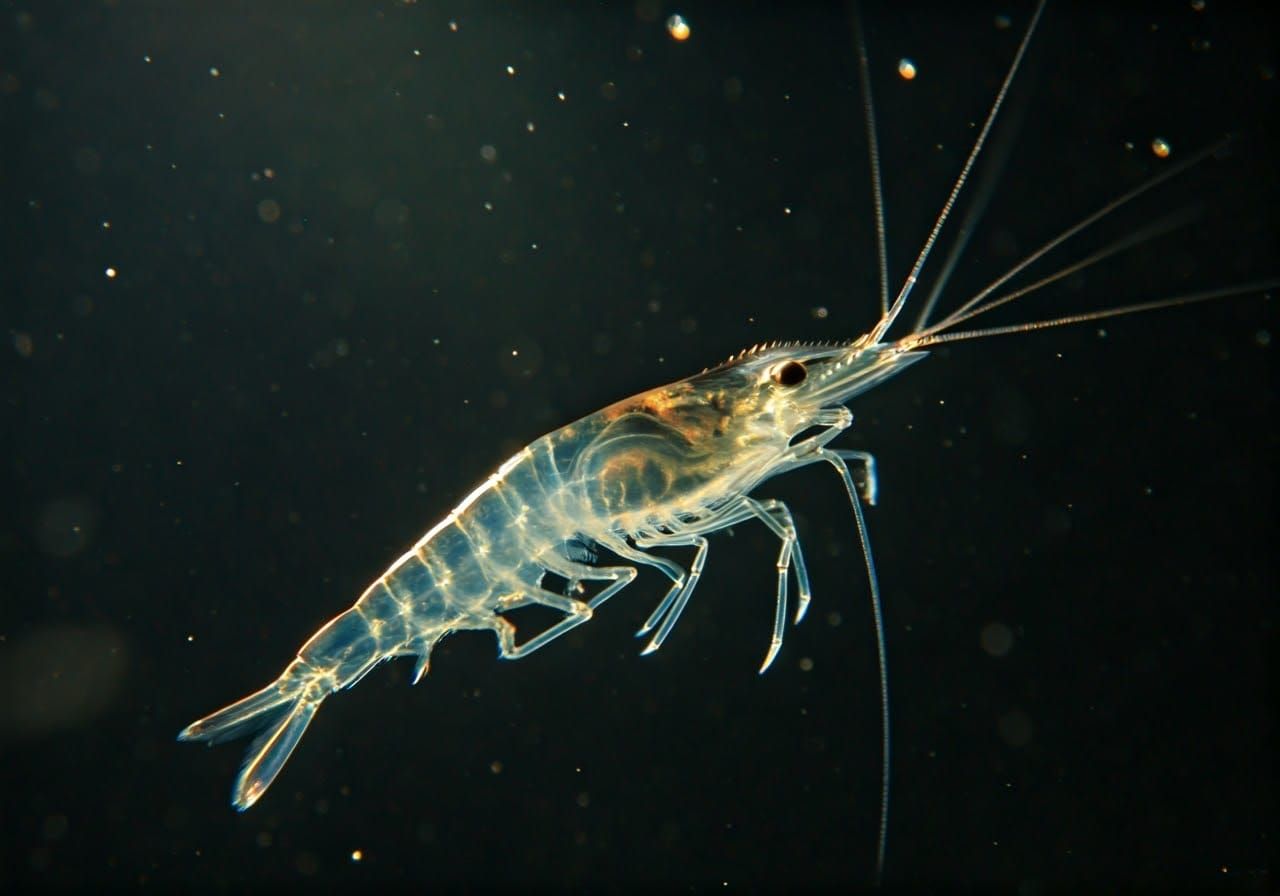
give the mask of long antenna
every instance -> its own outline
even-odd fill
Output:
[[[1232,141],[1232,135],[1228,134],[1214,143],[1183,159],[1122,194],[1054,237],[1024,258],[978,293],[939,321],[920,332],[926,334],[941,332],[965,317],[970,310],[1002,285],[1052,250],[1123,206],[1168,180],[1175,177],[1220,151]]]
[[[912,327],[914,333],[923,330],[948,284],[957,264],[963,256],[970,240],[996,191],[1026,114],[1028,102],[1025,91],[1006,113],[1006,123],[988,146],[985,165],[979,174],[975,192],[960,226],[958,234],[945,259],[941,270],[935,278],[925,302]]]
[[[1276,277],[1168,298],[1067,315],[1055,318],[965,331],[912,335],[903,338],[899,343],[901,350],[912,350],[940,344],[1014,333],[1023,333],[1043,329],[1104,319],[1148,311],[1198,303],[1232,296],[1261,293],[1280,288],[1280,277]]]
[[[861,452],[821,448],[816,453],[832,465],[840,475],[853,509],[868,576],[877,643],[877,651],[880,682],[881,726],[882,731],[881,796],[875,874],[875,882],[878,887],[882,880],[887,846],[887,832],[890,791],[891,747],[886,638],[879,584],[864,515],[857,490],[845,458],[865,460],[865,455]]]
[[[1019,45],[1014,58],[962,169],[936,220],[934,225],[892,306],[868,335],[868,343],[879,343],[887,330],[891,327],[904,306],[911,292],[940,232],[952,209],[987,138],[1027,49],[1045,7],[1045,0],[1040,0]]]
[[[870,165],[874,208],[874,220],[878,261],[878,277],[881,319],[888,314],[889,307],[888,290],[887,229],[883,198],[878,135],[874,110],[867,48],[858,4],[854,2],[852,10],[852,22],[859,64],[859,74]]]
[[[1197,205],[1171,214],[1118,239],[1085,257],[1069,264],[1026,285],[958,314],[950,315],[945,323],[948,328],[972,319],[1039,290],[1066,277],[1070,276],[1135,246],[1141,245],[1191,222],[1198,216],[1201,210]],[[942,331],[935,327],[919,332],[920,336]]]

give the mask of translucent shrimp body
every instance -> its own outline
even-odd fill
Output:
[[[594,609],[636,579],[636,564],[655,566],[671,580],[667,593],[640,633],[654,633],[645,652],[659,648],[694,591],[707,555],[707,534],[755,517],[780,537],[775,630],[761,671],[771,663],[781,645],[788,600],[787,574],[794,569],[798,588],[797,622],[809,602],[809,586],[791,512],[782,502],[752,498],[749,493],[772,475],[816,462],[832,463],[852,483],[846,459],[871,460],[861,453],[832,451],[825,446],[853,421],[842,403],[924,356],[892,346],[863,347],[856,343],[842,346],[784,345],[757,347],[710,371],[636,395],[543,436],[512,457],[373,582],[352,607],[321,627],[271,685],[183,729],[180,739],[216,742],[251,731],[263,732],[250,748],[233,792],[233,805],[242,810],[254,804],[276,778],[325,696],[356,683],[385,658],[416,655],[415,683],[427,671],[432,647],[445,635],[458,630],[493,630],[503,659],[519,659],[591,618]],[[562,620],[518,643],[515,627],[502,613],[532,603],[562,611]],[[648,550],[674,544],[698,549],[688,571]],[[599,546],[629,562],[605,567],[594,563]],[[541,586],[548,573],[570,582],[567,595]],[[862,488],[868,499],[874,498],[874,479],[869,469]],[[595,595],[582,600],[586,582],[601,583]],[[797,434],[818,430],[793,444]]]

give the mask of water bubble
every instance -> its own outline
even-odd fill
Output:
[[[981,629],[980,640],[982,649],[993,657],[1003,657],[1011,650],[1014,640],[1013,632],[1008,626],[1000,622],[990,622]]]
[[[35,631],[11,642],[0,660],[0,729],[28,736],[84,725],[107,709],[124,676],[127,652],[118,634],[106,626],[80,628],[59,626]]]
[[[1026,745],[1031,741],[1033,727],[1030,717],[1024,712],[1020,710],[1013,710],[999,717],[997,726],[1000,737],[1009,745],[1015,747],[1021,747]]]
[[[282,210],[279,202],[273,199],[263,199],[257,205],[257,214],[261,221],[265,223],[274,223],[279,220]]]

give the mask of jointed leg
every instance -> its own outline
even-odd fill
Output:
[[[762,673],[771,664],[781,646],[786,620],[787,592],[787,575],[794,561],[799,593],[796,622],[803,617],[811,596],[806,566],[800,548],[792,514],[783,502],[770,499],[762,501],[745,497],[712,518],[700,521],[697,525],[698,532],[716,531],[753,517],[758,518],[782,540],[777,561],[778,577],[774,632],[769,651],[761,668]],[[693,545],[698,549],[691,567],[688,581],[678,590],[674,585],[637,634],[643,635],[658,625],[658,631],[642,653],[647,654],[658,649],[670,633],[692,594],[706,560],[707,540],[700,534],[686,534],[638,540],[637,547]]]
[[[700,535],[688,535],[676,537],[665,537],[659,543],[637,542],[640,547],[661,545],[672,546],[696,545],[697,551],[691,564],[689,576],[673,599],[670,591],[663,601],[641,628],[640,633],[644,633],[651,629],[660,617],[661,622],[656,633],[647,646],[641,651],[641,655],[646,655],[660,648],[684,609],[700,577],[705,561],[708,543],[705,537]]]
[[[500,653],[503,659],[517,659],[522,658],[591,618],[593,609],[585,602],[537,588],[524,594],[521,604],[534,603],[563,611],[566,616],[542,632],[519,645],[514,644],[514,627],[509,620],[501,620],[507,624],[500,629],[495,629],[499,639]],[[509,639],[503,639],[507,632],[511,633]]]
[[[549,571],[566,579],[572,586],[585,581],[610,581],[608,585],[590,599],[588,606],[593,610],[631,583],[639,573],[632,567],[624,566],[613,566],[597,567],[560,557],[544,557],[541,562]]]
[[[514,644],[514,627],[509,620],[498,617],[504,624],[494,628],[499,640],[501,656],[506,659],[516,659],[524,657],[591,618],[594,610],[637,578],[637,571],[632,567],[621,566],[609,567],[594,567],[567,560],[557,561],[547,564],[551,571],[573,581],[590,580],[604,580],[610,583],[588,602],[540,589],[535,589],[524,593],[506,605],[509,610],[532,603],[563,610],[567,616],[518,646]]]
[[[646,634],[661,622],[665,631],[660,631],[641,653],[647,655],[660,647],[690,597],[704,566],[707,543],[700,533],[721,530],[756,515],[754,510],[739,502],[722,509],[716,514],[696,523],[697,532],[665,535],[637,540],[637,547],[676,546],[696,546],[698,551],[692,564],[688,580],[676,583],[668,592],[658,606],[636,633],[638,637]]]
[[[762,499],[757,502],[773,519],[764,521],[779,537],[784,539],[784,549],[789,545],[788,553],[784,554],[780,552],[779,565],[785,565],[784,560],[788,558],[793,562],[799,595],[794,621],[796,625],[803,619],[812,598],[807,569],[793,516],[787,505],[775,499]]]
[[[632,547],[624,539],[618,538],[601,542],[617,555],[633,561],[660,569],[673,583],[655,611],[636,634],[638,638],[649,631],[674,600],[686,583],[688,574],[684,569],[669,560]]]
[[[786,621],[787,593],[787,576],[794,558],[799,596],[795,622],[799,623],[811,598],[807,573],[791,513],[784,503],[774,500],[760,501],[747,497],[742,501],[754,511],[756,516],[780,538],[781,544],[776,566],[778,574],[774,626],[769,649],[759,671],[765,672],[774,660],[782,644]]]

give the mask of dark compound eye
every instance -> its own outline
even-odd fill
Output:
[[[779,385],[786,387],[796,386],[804,381],[807,375],[807,369],[803,363],[796,361],[789,361],[776,368],[773,372],[773,380]]]

